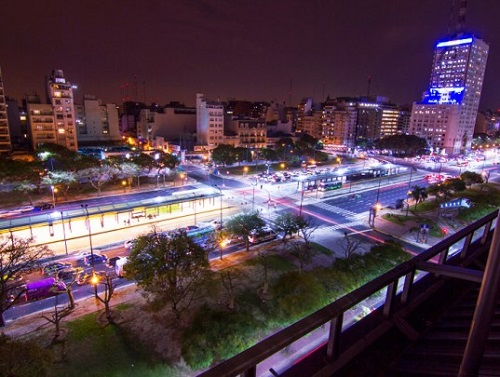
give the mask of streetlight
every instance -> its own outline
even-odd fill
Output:
[[[413,169],[413,166],[410,166],[410,176],[408,185],[407,196],[407,204],[406,217],[408,216],[409,208],[409,202],[408,198],[411,193],[411,185]]]
[[[126,188],[127,182],[124,180],[123,179],[121,183],[124,190],[124,193],[126,193]]]
[[[408,190],[407,195],[407,201],[406,199],[407,204],[406,213],[406,217],[408,216],[410,204],[409,206],[409,197],[412,193],[412,191],[410,190]]]
[[[220,227],[222,230],[223,222],[223,207],[222,196],[223,196],[221,188],[219,188],[216,184],[212,185],[217,189],[219,190],[220,194]]]
[[[53,202],[53,206],[55,209],[55,193],[57,192],[57,188],[52,185],[51,188]]]
[[[257,185],[258,183],[256,178],[256,182],[254,183],[252,183],[252,212],[254,212],[255,202],[255,188]]]
[[[305,193],[304,189],[302,189],[301,196],[300,207],[299,212],[299,216],[303,215],[302,214],[303,203],[304,195],[304,191]]]
[[[91,265],[92,273],[92,279],[95,280],[96,278],[94,262],[94,257],[92,241],[92,237],[90,220],[88,208],[88,204],[81,204],[81,206],[85,212],[86,214],[86,219],[88,227],[88,231],[90,248]],[[97,298],[97,286],[98,285],[94,284],[95,295]]]

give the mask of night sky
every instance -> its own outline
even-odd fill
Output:
[[[27,0],[6,2],[2,7],[0,26],[0,59],[6,95],[21,100],[27,92],[44,94],[44,79],[54,68],[63,69],[67,79],[78,86],[75,99],[80,102],[84,94],[92,94],[106,102],[121,103],[122,95],[134,100],[164,104],[170,101],[180,101],[194,106],[196,92],[204,93],[208,99],[240,99],[288,102],[290,97],[294,106],[304,97],[312,97],[319,102],[326,97],[367,95],[367,77],[372,76],[370,93],[388,97],[393,103],[404,104],[420,100],[429,80],[434,42],[447,36],[452,0],[122,0],[88,0],[82,1]],[[490,44],[490,51],[480,109],[500,109],[500,0],[468,0],[466,29]]]

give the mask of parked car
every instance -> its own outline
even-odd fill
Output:
[[[52,209],[54,208],[54,205],[51,203],[42,203],[42,204],[35,206],[34,209],[36,211],[40,211]]]
[[[249,242],[254,244],[258,243],[272,240],[276,238],[277,238],[277,233],[272,229],[268,227],[262,227],[264,228],[254,230],[250,232],[249,238]]]
[[[68,262],[52,262],[46,264],[42,266],[43,273],[47,275],[51,275],[55,274],[59,271],[67,268],[72,267],[72,264]]]
[[[97,254],[94,253],[93,255],[89,255],[83,259],[85,260],[83,261],[86,266],[90,266],[97,263],[102,263],[106,262],[108,258],[105,255]]]

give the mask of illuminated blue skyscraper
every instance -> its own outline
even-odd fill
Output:
[[[428,143],[432,146],[435,152],[451,154],[463,153],[470,149],[478,110],[489,47],[484,41],[471,35],[460,34],[456,37],[437,42],[435,47],[432,71],[428,90],[424,93],[422,101],[414,104],[410,124],[410,133],[427,139]]]

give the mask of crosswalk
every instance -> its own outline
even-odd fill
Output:
[[[312,205],[345,217],[352,221],[350,221],[345,223],[329,225],[322,228],[325,230],[331,230],[331,231],[349,228],[350,227],[362,225],[367,225],[368,217],[368,212],[356,213],[352,211],[341,208],[324,202],[320,202]]]
[[[367,226],[368,217],[367,216],[363,219],[358,219],[358,220],[346,223],[330,225],[323,228],[325,230],[331,230],[331,231],[344,229],[349,228],[354,226],[365,225]]]
[[[359,215],[359,213],[356,213],[336,206],[323,202],[319,202],[312,205],[326,210],[330,212],[333,212],[340,215],[351,218]]]

